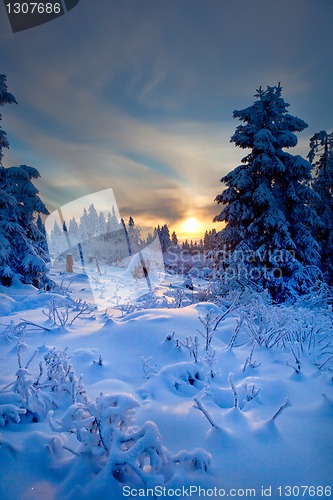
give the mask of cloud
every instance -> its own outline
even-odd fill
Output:
[[[239,122],[232,119],[232,111],[251,105],[256,87],[282,82],[284,98],[291,103],[290,112],[307,121],[310,113],[314,122],[309,134],[333,124],[327,100],[332,83],[332,68],[327,64],[330,54],[326,38],[331,20],[323,6],[306,0],[282,0],[277,4],[263,0],[224,2],[213,0],[205,4],[188,0],[164,3],[146,0],[132,3],[109,0],[92,9],[90,2],[81,2],[74,13],[43,27],[12,36],[0,33],[3,56],[3,72],[7,73],[9,90],[16,96],[20,106],[6,108],[3,122],[13,149],[5,156],[5,163],[30,163],[40,170],[43,178],[38,183],[43,197],[51,209],[91,192],[112,186],[121,211],[149,221],[177,223],[188,216],[195,216],[208,222],[219,212],[213,198],[223,189],[220,178],[240,163],[246,153],[228,142]],[[324,73],[324,92],[315,91]],[[306,147],[303,133],[299,148],[302,155]]]

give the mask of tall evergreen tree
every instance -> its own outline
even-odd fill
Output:
[[[172,245],[176,247],[178,246],[178,239],[176,234],[174,230],[171,237],[171,239]]]
[[[311,180],[311,164],[298,155],[293,155],[283,150],[297,145],[296,132],[300,132],[308,126],[304,121],[287,113],[288,105],[281,96],[282,89],[280,85],[257,90],[255,102],[249,108],[234,111],[233,117],[240,119],[244,123],[237,127],[231,141],[243,149],[250,148],[250,153],[243,158],[242,164],[220,180],[228,186],[216,199],[217,203],[225,205],[222,211],[213,221],[224,221],[228,224],[219,234],[221,242],[233,262],[236,251],[239,266],[239,255],[247,271],[246,277],[256,280],[261,286],[269,288],[276,299],[280,300],[296,292],[306,292],[311,282],[310,267],[320,266],[320,245],[313,235],[320,224],[320,220],[312,205],[316,195],[307,183]]]
[[[104,240],[107,231],[107,228],[105,216],[103,212],[101,210],[98,217],[98,229],[97,234],[103,237]]]
[[[89,208],[88,209],[88,220],[87,218],[88,226],[88,233],[89,239],[91,239],[98,235],[99,235],[98,230],[98,213],[94,205],[95,204],[90,204]]]
[[[38,231],[35,218],[36,214],[42,214],[47,215],[48,211],[44,204],[38,196],[38,191],[31,180],[40,177],[39,173],[35,168],[24,165],[17,167],[10,167],[6,169],[6,191],[16,199],[16,205],[14,209],[14,217],[19,226],[11,235],[11,243],[10,266],[15,275],[19,277],[22,282],[42,286],[46,280],[45,276],[47,269],[45,262],[47,258],[45,251],[39,244]]]
[[[215,228],[211,229],[213,230],[206,230],[205,233],[203,241],[203,247],[204,251],[209,252],[209,251],[214,249],[217,245],[217,232]]]
[[[110,214],[110,212],[108,212],[106,226],[106,237],[109,241],[110,240],[112,239],[112,235],[120,230],[121,230],[121,226],[120,221],[118,221],[116,213],[114,206],[112,206],[112,210]]]
[[[132,252],[134,253],[139,251],[141,244],[141,230],[139,226],[135,224],[134,220],[130,215],[129,219],[127,231],[128,231],[128,235]]]
[[[15,97],[10,93],[8,91],[6,83],[6,75],[0,75],[0,106],[4,106],[5,104],[9,104],[13,103],[17,104]],[[0,126],[0,165],[2,165],[2,160],[3,156],[2,149],[5,148],[9,149],[9,144],[6,133]],[[0,122],[2,119],[2,114],[0,114]]]
[[[84,206],[83,213],[80,218],[80,222],[79,226],[80,230],[80,239],[83,241],[89,241],[89,234],[90,236],[89,229],[89,221],[88,212],[86,208]]]
[[[315,170],[315,177],[313,183],[313,189],[320,197],[316,204],[316,208],[322,220],[323,224],[319,232],[319,236],[322,242],[322,265],[325,276],[329,284],[333,286],[333,132],[328,134],[325,130],[315,134],[310,140],[310,150],[308,157]]]
[[[36,230],[37,228],[35,240],[41,249],[41,252],[44,252],[46,262],[47,261],[49,261],[49,256],[47,240],[47,236],[45,227],[42,219],[40,214],[39,212],[36,222]]]
[[[47,255],[45,249],[40,243],[40,233],[35,218],[37,214],[49,214],[46,208],[38,195],[38,191],[31,180],[39,178],[39,172],[34,168],[24,165],[17,167],[4,168],[1,163],[0,168],[0,282],[4,285],[10,285],[15,278],[24,283],[33,284],[39,287],[49,281],[46,276],[47,268],[45,262]],[[7,91],[5,75],[0,75],[0,105],[11,103],[16,103],[14,96]],[[3,156],[2,150],[9,147],[6,133],[0,129],[0,163]]]
[[[170,233],[167,224],[165,224],[160,228],[159,229],[158,234],[159,236],[161,248],[163,253],[166,252],[171,245]]]

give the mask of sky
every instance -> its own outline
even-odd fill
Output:
[[[239,164],[246,153],[229,141],[239,123],[233,116],[233,111],[252,105],[256,89],[281,82],[283,98],[290,104],[289,112],[304,120],[310,126],[299,135],[299,143],[291,153],[307,156],[309,139],[316,131],[333,129],[333,64],[333,1],[329,0],[80,0],[77,6],[65,15],[48,23],[22,32],[12,33],[3,2],[0,6],[0,73],[7,75],[8,90],[14,94],[19,105],[9,105],[2,109],[3,117],[2,125],[10,142],[10,150],[4,152],[3,166],[27,164],[38,169],[42,178],[36,182],[41,197],[50,211],[83,196],[112,187],[121,214],[126,220],[131,215],[144,229],[165,223],[181,237],[199,238],[207,228],[222,229],[221,223],[212,224],[212,220],[221,210],[213,200],[223,189],[220,178]],[[190,217],[199,223],[187,235],[184,224]]]

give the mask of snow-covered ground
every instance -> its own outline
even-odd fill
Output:
[[[333,386],[332,382],[333,318],[329,310],[270,306],[251,299],[241,305],[226,300],[219,306],[211,302],[197,302],[199,286],[192,292],[182,287],[182,279],[169,276],[157,287],[154,299],[143,296],[132,282],[127,291],[130,300],[121,302],[118,296],[125,286],[119,274],[120,284],[104,310],[93,308],[95,301],[86,276],[78,273],[53,277],[67,289],[67,297],[53,292],[41,292],[27,285],[1,289],[0,382],[0,499],[79,499],[152,497],[219,497],[326,498],[331,496],[333,469]],[[101,284],[96,282],[96,289],[102,294]]]

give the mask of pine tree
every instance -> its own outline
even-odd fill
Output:
[[[308,157],[315,170],[315,177],[313,183],[313,189],[320,197],[315,206],[323,224],[319,231],[318,235],[322,243],[322,266],[327,282],[333,286],[333,133],[328,134],[325,130],[315,134],[310,140],[310,150]]]
[[[208,252],[214,249],[217,245],[217,232],[215,228],[212,228],[214,229],[207,231],[206,229],[203,242],[203,247],[204,251]]]
[[[87,209],[84,207],[82,216],[80,218],[80,226],[79,224],[80,232],[80,238],[83,242],[88,241],[89,241],[89,234],[90,236],[89,227],[89,219]]]
[[[49,261],[49,256],[47,240],[47,236],[45,227],[40,214],[38,214],[36,225],[37,232],[36,233],[36,237],[35,239],[37,243],[41,249],[41,253],[43,252],[45,257],[44,260]]]
[[[3,148],[9,148],[9,143],[5,132],[4,132],[0,126],[0,276],[2,284],[9,284],[14,274],[9,264],[9,262],[11,251],[11,235],[16,231],[20,231],[19,225],[16,220],[15,211],[17,204],[15,197],[8,193],[6,189],[7,178],[7,171],[2,165],[3,152],[2,152]],[[0,75],[0,106],[4,106],[6,104],[17,103],[13,95],[7,91],[6,79],[6,75]],[[2,119],[2,114],[0,114],[0,122]]]
[[[165,253],[171,245],[170,233],[167,224],[164,224],[159,230],[158,234],[159,236],[161,248],[163,253]]]
[[[94,204],[90,204],[89,208],[88,209],[88,220],[87,218],[88,226],[88,231],[89,239],[90,239],[94,238],[97,234],[98,228],[98,214]]]
[[[200,241],[198,247],[199,252],[202,253],[204,252],[204,246],[203,239],[200,239]]]
[[[103,212],[102,211],[99,213],[98,220],[98,235],[102,236],[104,240],[107,230],[107,226],[105,216]]]
[[[151,232],[149,232],[146,239],[145,244],[147,246],[149,246],[154,240],[154,238]]]
[[[66,254],[69,250],[71,252],[73,257],[74,261],[78,261],[80,258],[80,248],[82,249],[80,235],[80,229],[75,217],[73,217],[69,220],[68,227],[68,231],[70,246],[70,248],[66,248]],[[58,225],[59,230],[61,231],[59,227]]]
[[[65,243],[64,236],[62,230],[57,221],[56,219],[55,221],[49,237],[50,249],[51,257],[55,259],[61,254],[65,251],[69,250],[68,249],[67,243]]]
[[[45,262],[47,259],[47,255],[43,247],[39,245],[39,233],[35,219],[35,214],[42,214],[47,215],[48,211],[38,195],[38,191],[31,180],[40,176],[38,171],[32,167],[22,165],[18,167],[10,167],[6,169],[6,178],[5,189],[8,194],[14,197],[16,201],[12,217],[18,225],[15,229],[11,231],[11,238],[10,267],[13,272],[23,283],[33,284],[39,287],[49,280],[46,279],[47,268]]]
[[[112,238],[112,234],[117,232],[117,231],[121,230],[121,225],[118,220],[116,214],[114,207],[113,205],[111,213],[109,211],[107,216],[106,231],[106,239],[111,240]]]
[[[277,300],[281,300],[297,292],[306,292],[311,283],[310,270],[320,265],[320,245],[313,235],[320,225],[320,220],[312,205],[316,195],[308,184],[311,179],[311,165],[299,155],[293,155],[283,150],[297,145],[296,132],[300,132],[308,126],[304,121],[287,113],[288,105],[281,96],[282,89],[280,85],[257,90],[256,101],[249,108],[234,111],[233,117],[240,119],[244,124],[239,125],[230,141],[243,149],[250,148],[251,152],[242,160],[242,164],[220,180],[228,186],[215,200],[225,206],[222,211],[213,221],[224,221],[228,224],[219,234],[221,244],[229,256],[228,267],[231,261],[246,268],[245,277],[256,281],[261,287],[268,287]]]
[[[39,177],[39,172],[34,168],[24,165],[17,167],[4,168],[1,163],[0,168],[0,283],[9,286],[15,279],[28,284],[33,284],[40,288],[51,281],[46,277],[47,269],[45,262],[47,255],[45,246],[40,244],[42,235],[37,225],[35,217],[39,214],[48,214],[46,207],[39,197],[37,189],[31,181]],[[0,75],[0,105],[11,103],[16,103],[14,96],[7,91],[5,75]],[[6,133],[0,129],[0,163],[3,157],[2,149],[9,147]]]
[[[69,236],[70,238],[70,242],[72,246],[72,247],[76,245],[80,242],[80,232],[79,227],[75,218],[73,217],[72,217],[69,222],[68,229]]]
[[[4,106],[5,104],[9,104],[13,103],[18,104],[15,98],[12,94],[8,92],[6,82],[6,75],[0,75],[0,106]],[[6,133],[0,128],[0,165],[2,165],[2,160],[3,156],[2,149],[5,148],[9,149],[9,144]],[[2,114],[0,114],[0,122],[2,119]]]
[[[135,223],[132,217],[130,216],[128,224],[128,235],[132,253],[134,253],[138,252],[141,246],[141,230],[139,226],[135,224]]]
[[[189,252],[190,248],[190,246],[187,239],[186,238],[185,242],[182,243],[182,250],[185,252]]]
[[[176,234],[174,230],[171,237],[171,239],[172,245],[176,247],[178,246],[178,239]]]

